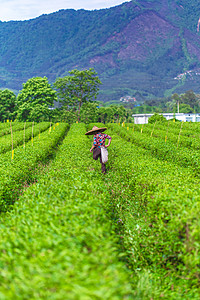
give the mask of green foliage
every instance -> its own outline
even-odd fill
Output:
[[[142,132],[147,138],[147,139],[152,136],[154,137],[154,143],[156,138],[160,141],[165,141],[166,139],[166,142],[171,144],[173,148],[177,145],[179,134],[180,132],[179,144],[180,148],[185,147],[190,149],[191,150],[198,150],[200,149],[200,145],[199,138],[200,132],[198,131],[198,127],[199,127],[198,123],[194,124],[194,122],[191,127],[188,127],[188,123],[183,124],[179,121],[175,122],[175,119],[173,119],[168,121],[168,123],[164,122],[164,123],[160,122],[149,124],[149,123],[143,126],[143,130]],[[134,125],[134,131],[135,131],[141,134],[141,125]],[[133,124],[129,124],[130,127]]]
[[[155,114],[148,119],[148,123],[151,123],[149,124],[154,123],[157,121],[162,122],[166,122],[167,120],[166,119],[162,114],[154,113]]]
[[[120,260],[124,253],[118,253],[118,239],[114,234],[115,222],[110,221],[106,209],[106,198],[109,194],[105,187],[104,181],[91,166],[92,160],[89,150],[90,141],[85,135],[86,129],[84,124],[73,124],[55,159],[49,167],[48,172],[42,175],[37,183],[26,190],[15,205],[15,209],[7,215],[1,217],[0,232],[1,236],[0,251],[4,253],[0,258],[0,263],[5,276],[1,275],[0,292],[1,298],[18,299],[65,299],[67,294],[67,299],[133,299],[133,294],[130,282],[130,273]],[[12,231],[7,229],[12,227]],[[80,148],[82,153],[80,156]]]
[[[195,94],[193,90],[189,90],[182,94],[178,95],[180,94],[174,93],[171,97],[171,101],[168,102],[168,105],[173,112],[177,112],[179,105],[179,112],[184,113],[189,113],[200,112],[200,98],[198,94]]]
[[[4,124],[0,123],[0,137],[10,134],[11,134],[11,129],[10,122],[5,122]],[[16,121],[11,123],[12,125],[12,131],[15,132],[20,131],[24,129],[24,124],[20,122],[16,122]],[[26,128],[30,127],[33,124],[28,122],[26,124]]]
[[[54,84],[56,88],[59,101],[64,104],[65,108],[72,108],[78,111],[78,120],[80,117],[80,111],[82,104],[92,100],[96,99],[101,82],[98,77],[94,69],[90,68],[89,70],[85,70],[81,71],[75,69],[69,72],[70,75],[63,78],[58,78]]]
[[[80,109],[80,115],[78,115],[77,109],[68,107],[67,110],[65,106],[63,106],[59,109],[53,110],[51,116],[53,121],[54,120],[64,120],[70,124],[75,123],[78,119],[82,122],[86,123],[87,124],[93,122],[93,123],[98,122],[106,123],[107,122],[117,122],[122,121],[133,122],[132,113],[131,109],[126,109],[124,106],[120,105],[112,105],[104,107],[104,106],[97,101],[88,101],[83,103]]]
[[[199,2],[194,0],[175,1],[141,1],[130,1],[119,6],[104,10],[86,11],[64,10],[48,15],[43,15],[35,19],[22,22],[0,22],[1,45],[0,52],[1,61],[0,66],[0,88],[6,87],[11,88],[17,92],[26,78],[45,75],[49,78],[50,82],[54,82],[57,77],[65,76],[67,72],[76,66],[81,69],[95,67],[103,83],[102,92],[98,96],[98,100],[106,101],[117,100],[131,90],[146,94],[146,98],[168,96],[175,92],[181,93],[190,88],[197,92],[199,88],[199,75],[190,80],[173,80],[177,75],[182,73],[186,70],[199,69],[199,61],[196,53],[199,48],[199,35],[196,31],[200,8]],[[142,27],[146,25],[141,23],[141,28],[134,25],[138,17],[142,20],[147,13],[155,14],[150,21],[153,29],[144,32]],[[134,58],[123,53],[128,49],[136,45],[133,36],[137,37],[138,29],[142,29],[141,41],[139,50],[134,50]]]
[[[190,105],[188,104],[181,103],[179,106],[179,112],[182,113],[194,113],[194,111]]]
[[[68,109],[67,111],[64,107],[61,108],[52,110],[51,115],[51,119],[57,122],[66,122],[70,124],[75,123],[77,120],[77,116],[76,112],[72,109]]]
[[[1,207],[6,210],[16,197],[21,194],[12,211],[1,215],[0,233],[1,237],[0,250],[0,263],[2,270],[0,285],[0,298],[5,299],[65,299],[67,294],[68,299],[167,299],[199,299],[199,215],[200,211],[199,178],[199,151],[195,151],[189,144],[191,135],[198,142],[200,131],[199,124],[185,124],[157,122],[143,126],[132,124],[126,124],[129,130],[116,124],[107,124],[108,129],[107,133],[113,137],[109,151],[108,172],[104,175],[100,173],[100,164],[92,159],[90,148],[92,136],[85,136],[85,132],[92,128],[94,124],[73,124],[71,128],[48,168],[37,176],[37,181],[22,192],[24,181],[32,182],[35,178],[35,170],[39,161],[43,163],[53,152],[57,144],[66,132],[68,125],[62,124],[34,139],[34,147],[28,141],[26,151],[21,147],[16,148],[17,158],[12,162],[7,154],[0,154],[1,171],[0,178]],[[173,139],[181,132],[184,139],[179,149]],[[0,131],[5,130],[6,124],[0,124]],[[166,132],[168,136],[167,143],[163,142]],[[99,128],[104,124],[95,123]],[[154,134],[150,134],[154,128]]]
[[[166,133],[163,139],[157,138],[159,139],[153,139],[150,133],[144,134],[145,130],[144,126],[142,131],[135,131],[135,124],[134,127],[134,131],[128,131],[124,128],[119,126],[116,124],[110,124],[109,127],[115,130],[115,132],[128,141],[132,142],[139,147],[141,147],[149,151],[151,155],[156,157],[162,160],[170,161],[174,163],[183,167],[188,167],[193,169],[194,174],[199,174],[200,169],[199,164],[200,156],[198,150],[200,146],[198,140],[193,141],[198,143],[196,150],[191,147],[191,140],[185,145],[190,145],[191,149],[188,149],[184,147],[179,147],[178,141],[178,137],[180,132],[180,122],[178,123],[179,127],[179,131],[177,132],[176,141],[172,143],[170,142],[165,142],[165,137],[169,138],[168,137],[167,128],[167,121],[166,124]]]
[[[154,154],[146,148],[150,140],[145,134],[140,133],[141,145],[132,139],[131,131],[114,124],[106,124],[112,131],[107,133],[112,136],[112,146],[110,150],[111,169],[108,175],[109,180],[108,187],[112,196],[112,200],[110,204],[120,221],[118,231],[123,241],[122,245],[126,250],[126,261],[134,272],[133,279],[135,283],[135,297],[139,299],[195,299],[199,299],[199,255],[199,235],[198,230],[199,224],[199,205],[200,201],[199,192],[199,170],[194,174],[194,167],[189,162],[188,167],[183,163],[181,168],[178,159],[170,163],[169,156],[174,155],[177,159],[175,148],[165,145],[169,155],[164,161],[160,150],[162,146],[152,136],[151,139],[157,149]],[[184,155],[194,155],[192,150],[188,151],[182,145]],[[133,143],[125,141],[126,136]],[[134,129],[133,136],[137,135]],[[119,137],[116,133],[120,134],[123,138]],[[175,127],[179,125],[172,123]],[[147,125],[152,128],[152,124]]]
[[[0,91],[0,122],[6,121],[7,119],[9,120],[13,120],[15,117],[15,112],[16,98],[15,94],[11,91],[7,89]]]
[[[186,91],[184,94],[181,95],[181,99],[183,103],[188,105],[192,108],[194,109],[196,105],[200,106],[200,102],[198,96],[191,90]]]
[[[99,109],[98,107],[99,103],[95,101],[91,102],[86,102],[81,106],[80,113],[80,121],[84,123],[88,123],[97,122],[98,120],[99,113]]]
[[[52,129],[50,133],[49,130],[44,131],[41,135],[39,135],[40,129],[49,127],[49,123],[47,124],[41,124],[41,127],[37,126],[35,132],[36,135],[32,141],[27,142],[25,146],[18,146],[14,151],[14,158],[15,159],[11,160],[11,146],[10,151],[0,155],[0,162],[1,166],[0,175],[0,211],[5,211],[12,206],[16,199],[19,195],[24,185],[32,183],[35,179],[36,174],[38,165],[46,162],[54,153],[56,147],[59,142],[64,136],[68,127],[68,124],[61,124],[55,127],[55,130]]]
[[[1,137],[0,142],[1,140],[0,147],[0,153],[4,153],[12,150],[12,144],[14,149],[15,147],[22,145],[25,141],[25,143],[29,141],[32,137],[32,133],[34,137],[35,137],[49,128],[49,123],[47,122],[43,122],[38,124],[28,123],[27,124],[19,123],[12,128],[13,136],[13,144],[12,141],[10,132],[11,130],[9,127],[9,129],[3,137]],[[0,137],[1,135],[1,130],[0,132]],[[25,131],[24,129],[25,126]],[[10,123],[9,126],[10,127]]]
[[[18,95],[17,100],[17,119],[20,121],[34,121],[47,120],[50,114],[49,107],[53,105],[54,101],[57,99],[55,90],[54,92],[46,77],[41,78],[41,77],[30,78],[24,85],[23,83],[23,88]]]
[[[103,122],[101,123],[114,122],[122,122],[126,120],[130,122],[134,121],[133,120],[132,118],[132,114],[131,110],[126,109],[121,105],[109,105],[111,106],[104,107],[100,107],[100,108],[98,111],[98,121]]]
[[[176,93],[174,93],[171,97],[171,99],[175,101],[176,103],[181,102],[181,96]]]

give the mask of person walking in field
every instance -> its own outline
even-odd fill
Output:
[[[105,163],[106,163],[108,159],[108,154],[107,149],[110,145],[111,141],[112,138],[108,135],[101,132],[104,132],[107,128],[105,127],[99,128],[96,126],[94,126],[91,130],[84,134],[89,135],[94,135],[93,138],[93,142],[90,152],[93,152],[93,159],[97,160],[99,157],[100,159],[102,173],[106,174],[106,168]],[[105,140],[108,139],[108,145],[105,145]]]

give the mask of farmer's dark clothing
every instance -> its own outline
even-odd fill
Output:
[[[101,154],[101,148],[97,147],[95,147],[93,151],[93,159],[98,160],[99,156],[100,158],[100,160],[102,173],[106,173],[106,167],[104,163],[102,163]]]

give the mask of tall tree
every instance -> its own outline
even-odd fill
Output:
[[[176,93],[175,92],[172,96],[172,99],[174,108],[174,112],[178,112],[179,113],[180,111],[179,106],[180,108],[180,103],[184,102],[183,101],[181,96],[180,96]]]
[[[86,102],[81,106],[80,113],[80,121],[86,123],[93,123],[98,121],[98,112],[99,110],[98,105],[99,105],[97,101],[93,101],[95,102]]]
[[[45,120],[49,118],[50,112],[49,107],[54,105],[54,101],[57,101],[56,92],[48,82],[46,77],[34,77],[30,79],[24,84],[23,83],[23,88],[19,94],[17,98],[17,119],[21,121],[34,121]]]
[[[87,102],[87,101],[91,102],[92,100],[96,99],[99,89],[101,82],[96,73],[94,69],[90,68],[89,70],[84,70],[80,71],[76,69],[69,72],[70,75],[62,78],[58,78],[54,84],[54,85],[57,90],[57,94],[60,102],[61,102],[68,108],[74,107],[78,112],[78,121],[80,118],[80,111],[82,104]]]
[[[199,102],[198,98],[194,92],[192,91],[194,90],[189,90],[184,93],[186,94],[181,95],[181,100],[182,98],[183,103],[190,105],[194,110],[195,106],[197,106]]]
[[[11,91],[7,89],[0,91],[0,120],[1,122],[6,120],[7,119],[13,119],[15,116],[15,112],[16,98],[15,94]]]

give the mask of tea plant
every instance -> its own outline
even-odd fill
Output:
[[[126,249],[127,256],[126,260],[136,274],[135,279],[135,288],[138,299],[157,299],[161,297],[165,299],[199,299],[199,250],[200,246],[199,241],[199,219],[200,207],[199,180],[190,168],[184,168],[152,156],[148,151],[124,140],[115,134],[113,130],[109,133],[112,137],[112,146],[110,150],[110,159],[112,163],[107,179],[112,201],[110,203],[118,219],[119,228],[118,232],[122,238],[122,247]]]
[[[108,127],[118,134],[127,141],[129,141],[134,144],[149,151],[150,154],[162,160],[170,161],[174,163],[183,167],[188,167],[192,168],[196,175],[199,175],[200,171],[200,156],[199,151],[191,149],[184,147],[180,147],[171,143],[167,143],[163,140],[152,138],[138,132],[133,132],[117,125],[118,124],[109,124]]]
[[[32,138],[32,133],[34,138],[41,133],[46,130],[50,127],[50,123],[48,122],[43,122],[38,124],[36,123],[33,127],[32,124],[27,128],[25,124],[25,131],[24,129],[24,125],[23,123],[23,128],[19,127],[21,128],[20,131],[14,131],[13,134],[13,147],[15,148],[20,145],[22,145],[25,141],[25,143]],[[0,137],[0,154],[9,151],[11,151],[12,145],[12,141],[11,134],[7,134],[2,137]]]
[[[198,153],[185,147],[181,149],[163,144],[157,139],[145,136],[138,131],[133,137],[129,130],[115,124],[109,124],[108,134],[112,136],[112,142],[108,150],[109,154],[108,171],[106,175],[101,174],[99,162],[93,160],[90,152],[92,136],[86,137],[84,133],[95,125],[73,124],[47,170],[38,176],[37,182],[19,194],[26,179],[32,182],[35,175],[31,173],[40,161],[45,161],[64,135],[68,126],[63,124],[63,133],[58,133],[57,129],[42,133],[40,138],[36,137],[32,146],[32,141],[28,142],[25,150],[22,146],[16,148],[16,156],[12,162],[8,153],[0,155],[1,172],[0,177],[1,183],[2,211],[17,198],[13,210],[1,215],[0,232],[1,236],[0,251],[0,263],[2,271],[0,275],[0,299],[145,299],[199,299],[199,247],[199,220],[200,206]],[[104,124],[94,124],[100,127]]]
[[[0,230],[1,237],[0,252],[4,255],[0,255],[0,264],[3,271],[0,275],[0,298],[5,299],[115,299],[132,299],[133,295],[130,283],[130,273],[119,259],[123,255],[118,252],[117,239],[113,233],[113,224],[104,210],[106,198],[109,194],[102,178],[97,175],[92,166],[89,139],[83,134],[87,131],[84,124],[74,124],[71,128],[52,163],[48,169],[48,173],[42,175],[37,183],[27,189],[15,204],[13,211],[2,216]]]
[[[20,146],[15,149],[14,159],[11,161],[11,153],[0,154],[0,163],[1,167],[0,172],[0,211],[4,211],[8,209],[13,203],[21,191],[22,188],[25,183],[28,184],[35,180],[35,173],[37,169],[38,164],[45,163],[54,152],[59,142],[64,136],[69,126],[68,124],[61,124],[49,133],[49,130],[45,132],[41,133],[40,137],[36,136],[33,141],[29,141],[24,148],[23,146]]]

